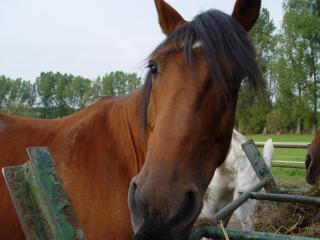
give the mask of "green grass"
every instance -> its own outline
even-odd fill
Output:
[[[273,168],[272,171],[277,180],[281,185],[289,187],[305,187],[307,186],[304,179],[305,173],[305,169],[299,169],[277,168]],[[257,142],[264,142],[270,138],[271,138],[273,142],[303,142],[310,143],[314,136],[310,134],[306,135],[293,135],[286,134],[284,135],[246,135],[247,139],[251,139]],[[273,160],[298,161],[304,163],[305,156],[307,149],[286,149],[276,148],[274,155]],[[262,148],[259,148],[260,152],[262,151]]]
[[[309,134],[311,135],[251,135],[245,136],[249,139],[251,139],[257,142],[264,142],[270,138],[271,138],[273,142],[303,142],[308,143],[312,141],[313,135]],[[295,161],[304,162],[305,155],[306,153],[306,149],[285,149],[277,148],[276,147],[275,152],[273,159],[276,160]]]

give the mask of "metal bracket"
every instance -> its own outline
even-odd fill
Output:
[[[54,240],[59,239],[69,240],[74,239],[85,239],[85,234],[81,227],[74,210],[71,205],[63,186],[62,182],[56,171],[54,163],[48,148],[46,147],[38,147],[34,148],[27,148],[30,161],[22,165],[13,167],[7,167],[2,169],[6,184],[15,207],[18,217],[27,240],[44,239]]]
[[[252,140],[250,140],[243,144],[242,145],[243,151],[245,152],[251,164],[257,175],[260,180],[261,181],[265,179],[269,179],[269,183],[264,187],[267,193],[268,192],[276,193],[278,192],[280,193],[281,191],[275,179],[272,174],[271,170],[270,170],[261,156],[255,144]]]

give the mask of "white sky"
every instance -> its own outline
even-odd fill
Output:
[[[26,80],[34,80],[43,71],[57,71],[79,75],[93,79],[110,71],[121,70],[128,72],[137,72],[140,76],[144,71],[143,63],[148,54],[165,38],[159,28],[153,0],[49,0],[0,0],[0,74],[13,78],[21,77]],[[215,8],[231,14],[235,0],[167,0],[185,19],[190,20],[201,11]],[[278,27],[282,18],[282,0],[263,0],[263,7],[267,7],[275,23]]]

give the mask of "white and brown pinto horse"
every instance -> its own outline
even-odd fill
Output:
[[[257,19],[260,11],[261,0],[237,0],[231,17],[215,9],[202,13],[189,22],[184,20],[178,12],[162,0],[155,0],[161,28],[167,37],[152,53],[149,58],[149,69],[144,85],[128,96],[112,99],[105,98],[77,113],[64,118],[52,120],[39,120],[0,115],[0,168],[24,163],[28,160],[24,149],[29,146],[49,146],[68,194],[86,234],[88,239],[129,239],[146,240],[151,239],[182,240],[187,238],[194,223],[202,208],[204,194],[217,167],[221,165],[227,156],[235,120],[235,112],[241,81],[246,78],[255,91],[264,92],[263,82],[257,65],[255,52],[247,34]],[[0,239],[8,239],[15,240],[24,238],[3,179],[0,179]]]
[[[248,141],[245,137],[235,130],[233,132],[230,151],[225,161],[215,172],[213,178],[210,183],[204,198],[204,207],[198,219],[199,222],[206,221],[210,222],[210,221],[216,213],[233,200],[239,197],[244,192],[248,190],[258,183],[259,183],[259,179],[256,174],[250,162],[242,148],[241,145]],[[250,198],[235,211],[235,215],[240,222],[243,230],[250,231],[254,230],[254,220],[253,216],[256,204],[256,200]],[[274,150],[273,144],[271,138],[264,144],[263,154],[263,158],[270,169],[271,167]]]

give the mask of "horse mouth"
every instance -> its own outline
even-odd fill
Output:
[[[315,185],[317,181],[317,177],[312,177],[308,175],[307,174],[306,179],[307,183],[311,185]]]
[[[186,233],[181,233],[178,235],[177,233],[173,233],[168,231],[160,231],[162,232],[153,233],[149,233],[139,232],[136,234],[135,234],[133,239],[136,240],[187,240],[190,233],[190,231],[184,232]]]
[[[156,228],[154,228],[145,226],[136,233],[135,234],[133,239],[136,240],[187,240],[192,231],[192,228],[193,224],[190,224],[182,229],[176,229],[165,224],[161,225],[154,223],[156,225],[152,226]]]

